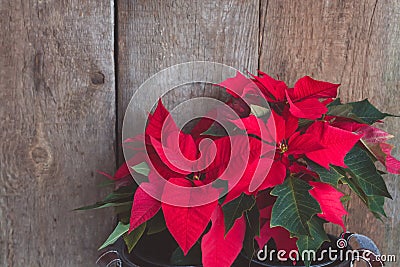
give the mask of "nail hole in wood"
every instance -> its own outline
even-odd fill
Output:
[[[99,71],[97,72],[91,73],[90,80],[91,78],[91,83],[95,85],[99,85],[104,84],[105,80],[105,78],[104,74]]]

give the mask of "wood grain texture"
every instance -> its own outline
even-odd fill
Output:
[[[187,1],[127,0],[120,0],[118,5],[118,120],[120,130],[124,113],[131,97],[141,84],[152,75],[165,68],[172,65],[185,62],[199,60],[213,61],[226,64],[244,70],[256,71],[258,62],[258,14],[259,2],[254,0],[248,1],[232,0],[214,1],[210,0],[200,1]],[[196,86],[177,89],[170,92],[163,100],[169,108],[193,96],[201,96],[205,94],[204,88],[196,89]],[[118,141],[121,136],[119,132]]]
[[[1,116],[0,165],[0,266],[94,266],[98,247],[112,228],[113,217],[111,212],[98,212],[80,213],[71,211],[77,207],[95,202],[105,193],[96,186],[101,179],[94,171],[101,170],[112,172],[115,166],[114,155],[115,123],[115,97],[113,47],[113,8],[110,1],[80,1],[76,0],[62,1],[51,0],[21,1],[0,1],[0,112]]]
[[[268,1],[262,0],[260,19],[260,68],[266,72],[279,77],[292,85],[299,78],[305,75],[310,75],[318,79],[341,83],[340,94],[344,101],[355,101],[367,98],[380,109],[390,113],[400,114],[399,102],[400,80],[399,64],[400,60],[400,4],[396,1],[315,1],[311,0],[303,1]],[[387,175],[386,179],[389,185],[394,200],[386,202],[387,219],[382,223],[374,218],[355,197],[348,203],[349,215],[345,222],[349,230],[365,234],[373,238],[381,249],[383,253],[400,255],[400,249],[398,245],[400,238],[400,217],[399,212],[400,200],[399,196],[400,182],[398,177]],[[391,143],[399,145],[400,138],[398,134],[400,127],[400,120],[395,118],[386,119],[386,129],[398,136]],[[398,146],[394,154],[400,156]],[[397,266],[396,263],[388,263],[387,266]]]

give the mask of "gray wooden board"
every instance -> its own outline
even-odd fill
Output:
[[[73,212],[74,208],[99,200],[107,191],[97,189],[97,184],[103,179],[96,173],[96,169],[111,172],[115,169],[115,80],[113,52],[113,7],[111,1],[55,1],[10,1],[0,1],[0,112],[1,116],[0,165],[0,266],[93,266],[98,254],[97,249],[112,229],[114,219],[111,211],[105,212]]]

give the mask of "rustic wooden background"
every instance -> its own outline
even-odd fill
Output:
[[[106,192],[95,187],[103,178],[96,174],[96,170],[112,172],[120,160],[119,138],[122,118],[130,97],[138,86],[154,73],[173,64],[195,60],[207,60],[221,62],[243,70],[254,72],[258,69],[279,77],[291,84],[299,77],[308,74],[320,79],[341,83],[341,96],[346,100],[360,100],[367,97],[382,110],[400,115],[400,3],[395,0],[380,1],[318,0],[295,1],[287,0],[156,1],[152,0],[28,0],[24,1],[0,0],[0,110],[1,114],[0,165],[0,266],[94,266],[98,247],[112,228],[114,221],[111,211],[71,212],[73,208],[99,200]],[[351,217],[345,220],[348,229],[369,235],[376,241],[383,253],[400,255],[400,179],[393,176],[386,176],[394,199],[386,205],[388,217],[381,223],[368,214],[358,201],[352,201],[348,206]],[[392,143],[400,142],[400,119],[388,119],[386,129],[399,136]],[[400,156],[398,147],[394,152]]]

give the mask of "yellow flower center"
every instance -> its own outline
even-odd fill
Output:
[[[280,143],[279,146],[280,152],[283,153],[284,153],[288,150],[288,146],[286,144],[282,143]]]

